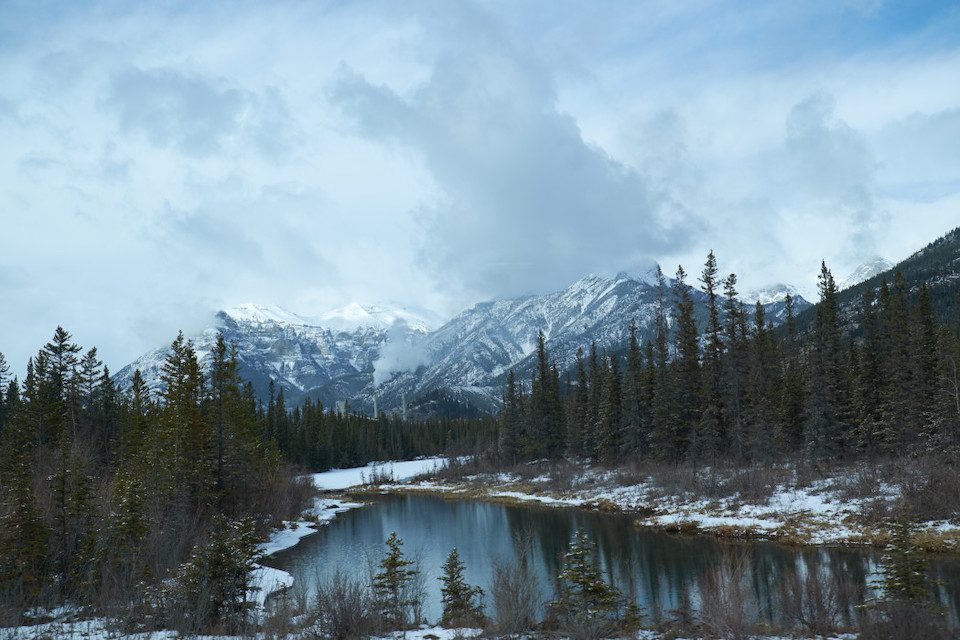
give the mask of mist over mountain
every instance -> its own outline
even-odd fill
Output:
[[[267,399],[271,380],[277,392],[282,388],[289,406],[309,397],[331,407],[337,400],[347,400],[354,409],[373,414],[375,396],[380,410],[398,411],[406,404],[410,413],[428,415],[489,413],[498,410],[505,373],[512,368],[521,380],[530,377],[538,335],[541,330],[561,372],[573,366],[577,350],[595,343],[600,351],[616,352],[625,348],[630,322],[636,321],[641,342],[651,338],[659,293],[652,275],[633,276],[622,273],[612,278],[589,274],[559,292],[480,302],[441,325],[437,318],[401,306],[352,304],[315,316],[302,316],[272,305],[246,304],[217,312],[206,329],[191,337],[203,365],[209,367],[210,351],[219,331],[236,346],[241,375],[252,383],[259,398]],[[811,306],[791,286],[779,284],[742,297],[747,306],[758,300],[766,307],[769,320],[777,325],[784,320],[784,295],[793,295],[797,312]],[[153,390],[161,389],[160,373],[167,349],[162,346],[136,359],[117,374],[117,379],[125,386],[138,368]],[[698,319],[704,319],[704,293],[694,290]]]

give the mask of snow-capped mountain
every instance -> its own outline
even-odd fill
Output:
[[[793,299],[795,315],[812,305],[801,296],[796,287],[782,283],[778,283],[753,290],[742,296],[744,304],[754,304],[758,302],[765,307],[765,311],[768,319],[778,325],[786,321],[787,316],[786,303],[787,294]]]
[[[836,286],[838,291],[848,289],[877,275],[893,268],[894,264],[885,258],[877,256],[870,259],[862,263],[855,268],[844,278],[837,281]]]
[[[404,324],[411,329],[425,333],[437,328],[442,322],[439,318],[428,312],[421,310],[411,310],[404,307],[379,305],[363,305],[355,302],[322,314],[311,319],[312,324],[335,330],[353,331],[359,328],[372,327],[388,329],[399,323]]]
[[[763,306],[785,301],[787,294],[794,298],[799,297],[799,293],[795,286],[780,283],[770,285],[752,290],[741,297],[745,304],[753,304],[759,301]]]
[[[266,398],[270,380],[285,391],[288,402],[298,404],[308,392],[327,401],[332,398],[349,398],[367,383],[374,370],[374,365],[390,335],[420,337],[436,325],[435,320],[400,307],[351,305],[316,318],[302,316],[273,305],[244,304],[215,313],[207,329],[190,336],[202,365],[208,365],[217,333],[222,331],[227,341],[236,344],[241,377],[252,382],[259,397]],[[150,387],[160,389],[160,371],[168,349],[165,345],[142,356],[120,371],[116,377],[125,385],[138,368]]]
[[[265,398],[270,380],[283,387],[289,404],[300,402],[305,396],[322,400],[327,407],[344,398],[357,410],[372,412],[374,395],[381,410],[396,410],[405,402],[417,413],[494,411],[498,405],[506,372],[513,367],[520,380],[528,380],[534,365],[538,331],[544,331],[549,351],[563,372],[574,364],[577,349],[595,342],[601,351],[613,352],[625,349],[630,321],[636,321],[641,342],[651,338],[659,293],[651,277],[633,277],[622,273],[612,278],[590,275],[555,293],[481,302],[437,328],[435,318],[402,307],[349,305],[314,317],[301,316],[274,306],[248,304],[218,312],[207,329],[192,338],[204,364],[219,330],[237,346],[242,377],[252,381],[258,394]],[[163,347],[144,355],[117,374],[123,385],[138,367],[152,388],[159,388],[159,372],[167,350]],[[789,286],[766,289],[761,300],[774,324],[782,321],[782,292],[795,295],[798,312],[810,305]],[[703,293],[693,290],[701,320],[704,315]]]

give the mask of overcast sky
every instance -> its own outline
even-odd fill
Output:
[[[146,9],[135,3],[28,2],[0,3],[0,349],[18,369],[60,323],[118,368],[145,350],[169,341],[178,329],[195,330],[216,308],[250,301],[276,304],[311,315],[350,302],[395,301],[448,316],[483,298],[559,289],[587,273],[640,272],[657,260],[671,273],[679,261],[696,273],[707,250],[716,249],[722,270],[738,272],[744,289],[784,280],[810,292],[821,258],[840,276],[874,254],[899,260],[960,222],[960,11],[956,5],[916,2],[560,2],[170,2]]]

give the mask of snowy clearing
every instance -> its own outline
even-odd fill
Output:
[[[339,490],[371,483],[374,478],[388,478],[395,482],[405,480],[434,471],[444,465],[448,459],[444,457],[434,457],[408,461],[398,461],[376,462],[360,467],[333,470],[320,473],[311,474],[314,483],[317,488],[324,491]]]

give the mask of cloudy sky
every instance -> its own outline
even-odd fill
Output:
[[[656,261],[697,271],[707,249],[716,249],[723,271],[737,271],[745,288],[784,280],[809,290],[822,257],[841,275],[873,254],[899,260],[960,222],[960,7],[944,3],[857,1],[734,3],[704,1],[622,2],[281,2],[53,3],[5,1],[0,6],[0,348],[17,367],[62,323],[85,345],[97,344],[114,369],[184,329],[195,329],[217,308],[253,300],[312,315],[349,302],[396,301],[447,316],[483,298],[559,289],[587,273],[640,272]]]

